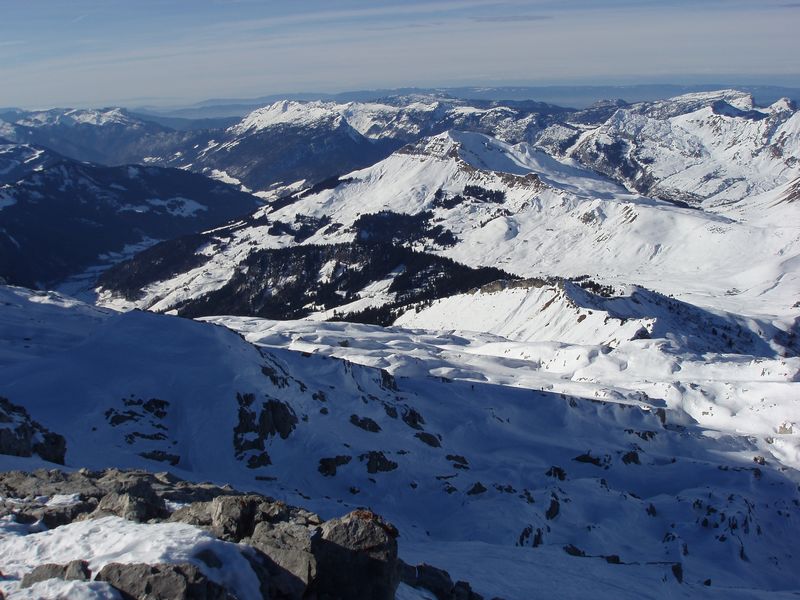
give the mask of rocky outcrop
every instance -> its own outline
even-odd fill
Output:
[[[295,428],[298,420],[292,408],[284,402],[274,399],[269,399],[264,402],[256,403],[255,395],[250,393],[236,395],[239,407],[238,416],[238,422],[234,430],[234,447],[236,459],[245,460],[248,468],[258,468],[271,464],[271,459],[265,448],[266,443],[269,438],[279,435],[281,439],[286,439]]]
[[[51,579],[86,581],[91,580],[91,572],[86,561],[75,560],[63,565],[55,564],[47,564],[39,565],[23,577],[20,586],[22,588],[27,588],[37,583]]]
[[[352,459],[352,456],[342,455],[336,455],[338,456],[327,458],[320,458],[318,470],[323,476],[335,476],[338,468],[350,463]]]
[[[407,585],[419,589],[427,590],[433,594],[437,600],[483,600],[483,596],[473,591],[468,583],[463,581],[458,581],[454,583],[449,573],[427,564],[412,566],[400,561],[400,580]]]
[[[125,600],[233,600],[234,597],[221,586],[211,581],[195,566],[191,564],[165,565],[131,564],[110,563],[101,569],[96,577],[96,581],[106,582],[119,591]]]
[[[380,472],[387,472],[398,468],[398,463],[387,458],[382,451],[370,451],[370,452],[360,455],[359,458],[362,462],[366,460],[368,473],[373,474]]]
[[[63,436],[50,431],[37,422],[33,420],[25,408],[14,404],[5,398],[0,397],[0,454],[25,457],[38,456],[44,460],[60,464],[64,464],[66,449],[66,441]]]
[[[312,587],[320,597],[324,597],[323,589],[336,590],[337,597],[355,600],[393,600],[399,580],[396,539],[398,535],[397,529],[370,511],[358,510],[342,517],[330,520],[322,524],[320,531],[312,540],[312,548],[317,561],[317,577]]]
[[[70,473],[53,470],[0,473],[0,517],[11,517],[19,523],[40,523],[53,528],[82,520],[114,515],[140,523],[181,522],[204,529],[219,539],[238,544],[259,579],[262,598],[369,600],[393,599],[400,577],[396,529],[381,517],[367,510],[356,510],[344,516],[326,521],[313,513],[258,494],[242,494],[230,488],[184,482],[168,474],[111,469],[95,472],[86,470]],[[208,548],[193,555],[197,564],[105,564],[93,578],[115,587],[125,599],[230,599],[232,592],[204,575],[203,564],[214,570],[223,566],[219,557]],[[51,578],[91,580],[88,565],[79,556],[67,565],[42,564],[26,574],[21,584],[27,587]]]

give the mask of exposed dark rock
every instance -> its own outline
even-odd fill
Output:
[[[175,466],[180,462],[180,456],[160,450],[154,450],[139,453],[139,455],[150,460],[169,463],[170,465]]]
[[[380,381],[381,387],[387,390],[396,392],[399,391],[395,377],[385,369],[380,369]]]
[[[270,436],[279,435],[282,439],[286,439],[294,429],[298,420],[292,408],[287,404],[277,400],[271,399],[263,404],[263,408],[259,420],[259,433],[263,433]]]
[[[419,589],[423,589],[433,593],[437,600],[483,600],[482,596],[474,592],[469,584],[463,581],[453,582],[451,577],[447,571],[425,564],[421,564],[414,566],[409,565],[401,561],[399,572],[401,581],[407,585]]]
[[[249,393],[237,393],[238,411],[238,422],[234,429],[234,438],[233,442],[236,459],[246,461],[248,468],[257,468],[271,464],[271,459],[265,449],[266,440],[277,435],[284,439],[288,438],[298,422],[297,416],[289,405],[276,399],[269,399],[257,408],[254,395]]]
[[[350,423],[366,431],[376,433],[381,431],[381,427],[372,419],[368,417],[360,417],[354,414],[350,416]]]
[[[224,588],[211,581],[195,566],[191,564],[168,565],[128,564],[109,563],[96,575],[96,581],[106,582],[121,592],[125,600],[229,600],[233,598]]]
[[[566,553],[572,556],[581,557],[585,557],[586,555],[584,551],[577,547],[572,544],[568,544],[563,548]]]
[[[0,396],[0,454],[25,457],[37,455],[44,460],[63,465],[66,452],[66,441],[63,436],[51,432],[40,424],[33,420],[25,408],[12,403],[7,399]]]
[[[457,469],[458,468],[469,469],[469,464],[467,460],[464,456],[452,454],[447,454],[445,459],[452,461]]]
[[[560,467],[556,466],[552,466],[545,474],[550,477],[556,478],[561,481],[564,481],[566,478],[566,473],[564,469]]]
[[[628,452],[622,456],[622,461],[626,464],[637,464],[637,465],[641,464],[640,461],[639,456],[637,452],[632,450]]]
[[[559,514],[560,508],[560,504],[557,498],[553,495],[549,506],[545,514],[546,519],[551,520],[555,518]]]
[[[419,439],[426,444],[432,447],[436,448],[441,447],[441,443],[438,437],[430,433],[426,432],[419,432],[415,434],[415,437]]]
[[[412,408],[408,408],[407,410],[403,411],[402,416],[402,420],[410,427],[414,429],[421,430],[423,425],[425,424],[425,420],[419,412]]]
[[[347,464],[352,460],[352,456],[343,455],[339,455],[331,458],[324,458],[320,459],[318,468],[319,472],[325,476],[335,476],[338,467]]]
[[[386,472],[398,468],[398,463],[386,458],[382,451],[371,451],[367,453],[360,455],[359,458],[362,461],[367,460],[367,469],[368,473],[373,474],[379,472]]]
[[[578,456],[572,459],[578,462],[587,463],[593,464],[600,467],[602,463],[600,458],[593,456],[589,452]]]
[[[468,496],[469,495],[476,495],[484,493],[487,491],[487,488],[479,482],[477,482],[466,492]]]
[[[533,532],[533,528],[531,525],[527,525],[521,532],[517,541],[517,546],[524,546],[530,538]]]
[[[671,570],[675,578],[679,583],[683,583],[683,568],[681,563],[675,563],[671,566]]]
[[[91,579],[91,573],[87,561],[75,560],[65,564],[45,564],[37,566],[31,571],[23,576],[20,586],[22,588],[26,588],[30,587],[36,583],[50,579],[87,581]]]

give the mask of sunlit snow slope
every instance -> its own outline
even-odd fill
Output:
[[[490,335],[452,335],[344,324],[284,323],[228,318],[216,320],[243,332],[245,339],[224,328],[173,317],[137,312],[118,314],[89,307],[60,296],[7,287],[0,289],[1,395],[26,407],[35,420],[67,437],[67,466],[146,466],[265,492],[331,514],[350,506],[371,506],[401,528],[401,557],[439,563],[489,597],[528,598],[533,590],[563,597],[598,596],[631,597],[658,595],[745,597],[788,594],[800,588],[795,570],[798,445],[794,384],[799,366],[797,360],[718,355],[693,361],[652,340],[623,341],[615,348],[547,342],[514,342]],[[9,466],[19,467],[26,459],[9,459]]]

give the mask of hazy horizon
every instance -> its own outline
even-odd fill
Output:
[[[796,31],[800,15],[800,3],[777,0],[667,0],[525,0],[376,1],[368,5],[352,0],[338,2],[335,8],[321,0],[293,4],[247,0],[143,0],[135,4],[103,0],[77,0],[73,2],[0,0],[4,15],[0,28],[1,106],[27,108],[61,106],[143,105],[182,106],[212,98],[254,98],[267,95],[420,87],[676,84],[706,84],[800,86],[800,70],[796,63]]]

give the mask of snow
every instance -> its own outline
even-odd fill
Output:
[[[36,420],[67,438],[67,468],[137,467],[161,470],[168,466],[140,455],[160,448],[181,456],[173,471],[178,476],[258,491],[331,517],[359,506],[371,506],[401,529],[400,554],[407,561],[423,560],[450,569],[455,578],[469,580],[480,593],[522,600],[532,591],[577,598],[591,583],[607,597],[623,587],[632,595],[665,594],[700,597],[708,592],[701,582],[710,577],[718,589],[742,588],[742,597],[785,593],[800,588],[791,549],[800,526],[790,514],[800,481],[796,381],[800,359],[693,351],[676,338],[622,340],[612,349],[596,341],[598,319],[582,341],[518,341],[490,333],[436,331],[308,321],[277,322],[243,317],[216,317],[205,323],[141,312],[119,314],[87,306],[58,295],[44,296],[16,288],[0,288],[0,330],[3,352],[0,395],[25,406]],[[48,562],[92,545],[91,560],[120,560],[121,546],[107,547],[94,539],[127,540],[130,560],[189,559],[206,538],[194,528],[140,532],[137,525],[106,521],[111,534],[84,521],[55,538],[57,530],[15,536],[1,546],[18,576],[32,551]],[[285,440],[275,436],[264,443],[273,464],[253,470],[235,456],[230,438],[238,418],[237,393],[287,402],[298,419],[296,428]],[[116,427],[109,425],[106,410],[125,410],[129,398],[158,398],[169,402],[163,421],[146,416]],[[400,418],[413,408],[422,417],[421,429],[441,438],[442,448],[431,448],[415,436],[419,431]],[[399,466],[389,472],[368,473],[360,456],[378,450]],[[354,457],[335,477],[323,477],[318,470],[319,459],[342,454]],[[568,555],[562,547],[573,544],[592,556],[618,554],[626,565]],[[541,546],[516,546],[527,525],[544,530]],[[350,423],[353,414],[380,422],[380,433],[363,431]],[[156,432],[165,434],[165,441],[136,438],[128,444],[126,434]],[[16,468],[36,460],[0,456],[4,468]],[[555,494],[561,509],[556,519],[543,516]],[[710,505],[717,528],[698,524]],[[683,562],[684,584],[678,584],[669,569]],[[564,481],[547,475],[552,465],[566,470]],[[635,449],[640,464],[625,464],[620,458]],[[737,539],[719,512],[738,521]],[[589,451],[601,466],[574,460]],[[482,494],[466,494],[478,480],[488,489]],[[464,456],[467,468],[455,468],[449,456]],[[750,562],[742,568],[739,538]],[[748,534],[740,530],[748,511],[751,505]],[[713,537],[725,530],[725,542]]]
[[[433,211],[433,222],[453,232],[459,241],[453,246],[430,250],[471,266],[494,266],[523,277],[574,277],[587,274],[601,283],[616,285],[636,284],[711,310],[728,312],[772,323],[787,330],[797,315],[793,306],[800,293],[800,280],[794,267],[800,254],[800,204],[787,202],[765,211],[780,198],[763,198],[749,208],[751,199],[709,211],[680,207],[634,194],[568,159],[555,160],[527,143],[511,145],[480,134],[451,131],[406,147],[373,166],[347,175],[348,183],[307,196],[277,211],[261,210],[269,219],[292,223],[296,216],[326,217],[345,226],[334,233],[318,232],[302,243],[307,244],[351,243],[355,234],[348,228],[362,215],[386,210],[412,214],[427,210]],[[277,248],[295,244],[289,236],[270,236],[268,224],[219,230],[220,246],[207,264],[146,288],[140,300],[131,302],[101,291],[101,303],[118,308],[148,308],[163,311],[225,285],[239,264],[254,248]],[[438,189],[451,196],[463,193],[468,184],[506,193],[501,204],[464,202],[450,209],[435,204]]]
[[[81,500],[80,494],[56,494],[47,500],[46,503],[47,506],[67,506],[79,503]]]
[[[537,338],[521,342],[491,333],[477,333],[464,330],[448,331],[450,323],[439,325],[443,332],[309,321],[272,321],[243,317],[218,317],[205,319],[240,331],[248,341],[271,349],[285,348],[343,358],[356,363],[385,369],[399,377],[445,376],[455,380],[518,387],[628,403],[635,406],[667,407],[684,411],[702,425],[729,435],[752,435],[774,437],[782,421],[796,413],[794,373],[800,372],[800,359],[771,358],[713,353],[692,354],[685,349],[671,350],[667,339],[625,340],[624,329],[615,336],[619,339],[610,349],[591,327],[572,333],[573,343]],[[771,449],[782,463],[800,469],[800,439],[780,437],[789,445],[778,444]],[[447,314],[464,316],[470,313],[446,300]],[[397,323],[414,323],[414,315],[401,317]],[[595,325],[604,318],[596,314]],[[580,331],[588,336],[580,340]]]
[[[169,199],[152,198],[146,200],[147,204],[158,207],[165,208],[168,213],[173,216],[186,217],[192,217],[201,211],[207,211],[208,207],[201,204],[194,200],[181,197],[167,198]]]
[[[254,133],[262,129],[279,125],[290,124],[296,126],[310,126],[319,121],[328,120],[335,120],[340,117],[333,104],[321,102],[304,103],[286,100],[278,102],[266,107],[254,111],[248,115],[239,123],[230,128],[231,132],[238,135]]]
[[[192,563],[210,579],[231,589],[241,598],[256,598],[260,596],[259,581],[238,545],[220,541],[197,527],[180,523],[139,524],[114,516],[76,522],[38,533],[24,535],[0,532],[0,561],[3,565],[4,578],[0,583],[0,589],[5,593],[12,592],[23,575],[39,565],[48,563],[65,564],[79,557],[89,563],[89,568],[95,575],[106,565],[112,563],[131,564],[135,563],[162,564]],[[223,562],[220,567],[212,568],[195,556],[205,550],[211,551]],[[93,586],[99,597],[108,597],[109,591],[106,586]],[[66,591],[77,595],[81,588]]]
[[[576,158],[615,142],[620,142],[642,167],[648,177],[655,180],[653,193],[680,198],[695,198],[712,210],[751,195],[766,192],[800,175],[800,127],[800,113],[792,110],[789,104],[779,102],[763,111],[756,109],[751,96],[734,90],[725,91],[691,94],[663,101],[639,104],[618,110],[608,121],[582,137],[578,143],[569,150],[568,155]],[[628,179],[629,185],[636,186],[636,181]]]
[[[57,598],[61,600],[123,600],[119,592],[107,583],[92,581],[88,582],[78,581],[67,581],[55,579],[51,579],[37,583],[28,588],[10,591],[6,596],[9,600],[40,600],[44,598]]]
[[[17,202],[16,198],[4,192],[4,190],[0,187],[0,210],[7,207],[12,206]]]
[[[25,117],[15,123],[27,127],[39,127],[49,125],[63,125],[67,126],[86,125],[101,127],[113,125],[123,125],[129,127],[139,127],[139,121],[133,119],[125,113],[124,109],[118,108],[109,108],[107,109],[57,109],[27,113]]]
[[[400,527],[400,557],[446,568],[488,597],[529,598],[535,592],[548,597],[793,597],[800,588],[796,552],[800,441],[799,359],[788,345],[796,328],[800,290],[800,116],[787,101],[759,109],[748,94],[725,90],[621,108],[601,126],[549,131],[552,140],[580,135],[565,157],[551,157],[525,137],[538,126],[504,108],[480,109],[420,99],[402,106],[377,103],[280,102],[250,114],[232,131],[243,136],[276,125],[310,126],[342,120],[367,137],[419,134],[431,119],[492,119],[494,137],[455,129],[416,141],[374,165],[342,177],[345,182],[275,210],[265,205],[255,226],[244,221],[214,229],[201,251],[208,263],[147,287],[139,300],[127,301],[100,289],[100,303],[112,308],[169,311],[225,284],[254,249],[294,246],[292,237],[269,235],[269,222],[324,216],[343,227],[315,232],[304,244],[353,242],[352,224],[362,215],[386,210],[410,214],[431,211],[432,221],[457,235],[455,245],[425,249],[474,266],[491,265],[530,280],[500,283],[410,308],[390,327],[322,322],[334,314],[315,307],[307,320],[277,321],[221,314],[198,321],[138,312],[125,313],[89,306],[59,294],[0,287],[0,395],[26,406],[37,421],[67,437],[67,466],[166,468],[142,454],[159,449],[179,456],[175,474],[257,490],[331,516],[357,506],[370,506]],[[272,464],[250,470],[230,444],[239,413],[237,393],[286,402],[299,420],[288,438],[263,441]],[[640,195],[578,163],[581,150],[630,138],[660,194],[701,198],[695,209]],[[71,548],[95,534],[79,528],[58,538],[3,524],[20,557]],[[104,415],[139,397],[169,401],[168,416],[158,422],[146,416],[115,429]],[[396,272],[366,286],[355,302],[336,308],[338,315],[386,303]],[[190,557],[205,535],[191,528],[157,533],[175,540],[168,558]],[[152,535],[124,527],[133,555],[150,557]],[[378,450],[398,466],[388,472],[367,473],[363,457]],[[333,477],[319,474],[319,459],[344,454],[353,458]],[[502,202],[483,202],[466,196],[467,185],[504,193]],[[4,467],[41,466],[39,459],[0,457]],[[378,434],[352,426],[352,414],[380,423]],[[316,276],[327,282],[341,265],[330,260]],[[409,600],[427,596],[403,585],[397,597]],[[612,291],[604,297],[592,294],[586,277]],[[234,568],[239,586],[249,585],[249,570]],[[124,436],[164,431],[165,441]],[[416,435],[424,430],[442,445],[430,447]],[[678,583],[671,567],[682,563],[684,583]],[[568,544],[589,556],[569,556]],[[545,515],[555,499],[559,514]],[[485,492],[469,493],[479,481]]]
[[[395,139],[411,141],[430,130],[441,131],[447,125],[457,127],[461,124],[480,122],[484,129],[489,129],[500,139],[517,141],[530,138],[539,128],[536,124],[536,114],[522,114],[508,107],[477,108],[467,105],[464,101],[423,95],[416,97],[404,97],[385,102],[356,102],[342,103],[315,101],[305,102],[284,100],[256,110],[228,130],[232,134],[240,136],[252,134],[274,126],[315,127],[322,123],[337,125],[345,123],[363,136],[373,139]],[[235,145],[239,141],[228,142]]]

